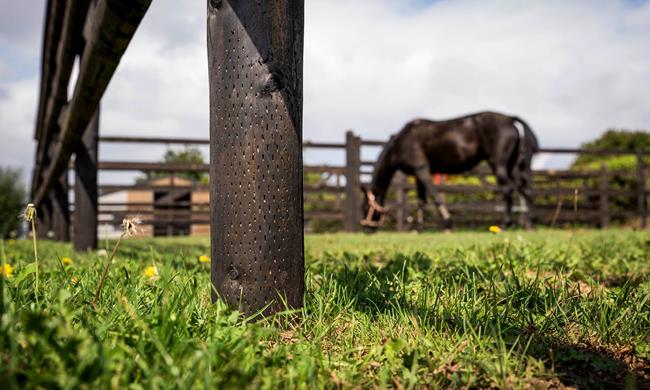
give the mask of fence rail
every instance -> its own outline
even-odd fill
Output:
[[[571,148],[541,148],[538,153],[563,154],[583,154],[603,156],[635,155],[639,163],[636,171],[601,169],[587,171],[546,169],[533,171],[535,207],[535,217],[540,223],[558,225],[569,222],[577,222],[593,226],[608,227],[612,222],[637,223],[640,227],[646,225],[647,218],[645,178],[647,174],[643,160],[649,153],[621,150],[587,150]],[[360,186],[371,172],[375,161],[360,159],[363,147],[382,147],[386,142],[377,140],[364,140],[349,131],[345,143],[304,141],[303,149],[327,149],[344,151],[346,156],[344,165],[304,165],[304,172],[319,174],[322,180],[318,184],[306,183],[304,187],[306,229],[332,229],[359,230],[362,197]],[[446,198],[448,208],[452,212],[456,226],[472,227],[499,222],[504,208],[490,168],[479,166],[473,170],[437,184],[438,189]],[[158,202],[100,202],[99,209],[100,214],[112,216],[116,225],[124,217],[140,213],[146,224],[179,226],[208,223],[208,205],[207,198],[200,202],[181,200]],[[177,193],[184,192],[208,194],[209,188],[204,184],[180,185],[173,180],[181,173],[209,172],[209,164],[189,164],[152,162],[100,161],[97,165],[100,171],[118,171],[164,172],[172,176],[171,183],[104,184],[99,186],[100,195],[121,192]],[[397,176],[392,185],[387,204],[391,210],[388,220],[389,229],[404,230],[416,227],[418,208],[415,198],[415,184],[407,179]],[[105,136],[98,139],[101,143],[207,145],[207,140],[184,138]],[[429,206],[425,209],[428,216],[425,227],[435,227],[436,220],[435,211]],[[576,188],[579,194],[579,211],[576,216],[570,210]],[[612,181],[625,178],[629,188],[612,188]],[[521,212],[526,209],[517,205],[514,212]],[[467,183],[473,179],[479,183]]]

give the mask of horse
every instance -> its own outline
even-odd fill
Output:
[[[431,173],[458,174],[469,170],[486,160],[496,178],[505,203],[503,226],[507,228],[513,225],[512,205],[515,190],[522,196],[527,207],[524,224],[527,229],[532,227],[531,161],[534,153],[539,150],[537,138],[530,127],[523,119],[494,112],[481,112],[460,117],[439,121],[416,119],[406,124],[385,146],[375,165],[370,187],[362,186],[362,192],[365,196],[362,206],[362,225],[366,231],[374,231],[383,224],[384,216],[389,210],[384,206],[385,197],[394,174],[399,171],[416,177],[419,212],[421,216],[427,202],[427,196],[432,198],[446,230],[450,230],[452,225],[451,216],[431,178]]]

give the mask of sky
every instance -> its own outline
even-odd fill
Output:
[[[543,1],[422,0],[305,0],[304,107],[304,140],[342,142],[349,128],[365,138],[386,139],[413,118],[443,119],[483,110],[492,110],[520,116],[530,124],[544,147],[576,147],[611,127],[650,130],[650,4],[647,0],[551,0]],[[109,86],[102,102],[100,129],[102,135],[124,135],[209,138],[205,1],[154,0]],[[38,92],[44,1],[0,0],[0,115],[0,166],[22,167],[26,181],[31,173],[35,146],[33,139]],[[101,160],[131,160],[154,161],[160,159],[166,148],[137,145],[132,147],[103,146],[99,151]],[[306,152],[305,162],[340,164],[343,160],[342,152]],[[564,166],[568,159],[541,155],[535,162],[536,167]],[[105,174],[99,179],[106,182],[125,181],[125,176]],[[372,159],[378,150],[364,150],[364,159]]]

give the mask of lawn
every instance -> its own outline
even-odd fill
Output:
[[[269,388],[376,387],[380,388],[465,387],[530,388],[650,387],[650,233],[627,230],[591,231],[578,230],[501,233],[405,234],[381,233],[373,235],[331,234],[306,236],[307,289],[304,309],[298,313],[286,313],[254,323],[218,303],[210,304],[209,264],[198,262],[199,256],[209,254],[208,239],[128,239],[119,250],[96,310],[91,304],[106,258],[100,254],[75,255],[69,245],[40,242],[41,266],[39,294],[35,296],[31,241],[3,242],[1,261],[13,265],[12,277],[0,277],[0,388],[60,387],[139,388]],[[154,264],[159,274],[151,278],[144,271]],[[108,250],[113,243],[102,243]]]

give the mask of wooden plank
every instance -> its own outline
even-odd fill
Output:
[[[104,185],[99,185],[99,193],[103,195],[120,191],[160,191],[164,192],[179,191],[198,191],[205,192],[209,191],[209,187],[207,185],[189,186],[167,186],[169,185],[161,186],[156,186],[148,184],[106,184]]]
[[[55,63],[49,95],[45,101],[44,117],[41,123],[42,129],[39,129],[39,139],[35,166],[37,174],[42,173],[42,166],[46,156],[47,146],[52,142],[52,138],[59,132],[58,119],[67,101],[67,90],[70,79],[75,57],[80,52],[83,45],[83,40],[81,34],[90,2],[86,0],[68,0],[66,4],[60,38],[56,47]]]
[[[35,137],[38,141],[41,137],[41,133],[43,128],[42,123],[44,118],[47,99],[50,94],[51,81],[56,60],[57,42],[59,41],[65,12],[65,0],[48,0],[46,7],[46,14],[44,26],[43,44],[42,48],[41,75],[36,128]]]
[[[212,278],[214,289],[226,302],[249,314],[264,308],[266,314],[285,309],[284,301],[289,308],[302,307],[304,291],[302,127],[302,79],[304,0],[255,1],[251,0],[220,0],[208,2],[208,66],[210,85],[210,187],[211,214]]]
[[[77,147],[83,133],[87,127],[98,106],[99,102],[109,83],[125,50],[150,4],[151,0],[100,0],[93,15],[91,24],[92,28],[87,37],[80,63],[79,75],[72,98],[59,121],[61,131],[51,163],[44,172],[42,182],[38,183],[34,198],[34,203],[39,204],[57,179],[67,167],[70,157]]]
[[[324,142],[319,143],[308,141],[306,141],[302,143],[303,148],[315,148],[336,149],[343,149],[345,148],[345,144],[341,143],[322,143]]]
[[[303,168],[304,172],[319,173],[328,173],[341,174],[345,174],[347,168],[345,167],[340,167],[321,165],[323,166],[304,166]]]
[[[98,142],[105,143],[128,143],[151,144],[173,144],[196,145],[209,145],[209,139],[183,138],[152,137],[113,136],[101,136]]]
[[[630,150],[614,149],[591,149],[569,148],[540,148],[537,153],[565,154],[576,154],[599,155],[628,155],[634,153]]]
[[[385,141],[375,140],[367,140],[363,139],[365,140],[361,140],[361,145],[364,146],[383,146],[387,143]]]
[[[98,169],[105,171],[123,171],[164,172],[168,173],[177,172],[209,172],[209,164],[183,163],[151,162],[138,162],[116,161],[102,161],[98,163]]]

